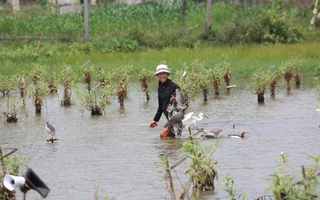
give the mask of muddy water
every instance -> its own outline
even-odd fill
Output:
[[[96,191],[100,199],[111,197],[118,199],[170,199],[163,177],[164,173],[158,160],[164,155],[170,155],[172,165],[184,157],[180,149],[182,142],[187,140],[187,132],[183,132],[182,139],[160,140],[159,135],[161,129],[165,122],[164,116],[157,127],[152,129],[142,125],[149,123],[155,113],[157,105],[157,97],[155,91],[151,95],[151,99],[148,103],[138,84],[132,83],[129,88],[129,95],[124,109],[120,109],[117,100],[112,98],[112,103],[107,108],[107,114],[103,116],[93,117],[86,111],[82,114],[78,105],[63,107],[59,106],[59,95],[49,96],[43,106],[42,115],[35,115],[32,102],[28,102],[29,116],[14,124],[0,123],[0,144],[2,148],[10,147],[18,148],[17,155],[30,158],[27,163],[47,185],[51,190],[47,198],[52,200],[77,199],[93,199]],[[209,118],[197,123],[206,131],[223,125],[224,131],[220,134],[224,137],[231,133],[249,132],[244,139],[221,138],[216,140],[210,139],[205,139],[200,142],[205,145],[213,142],[219,146],[213,157],[218,161],[217,170],[219,174],[219,181],[214,192],[205,192],[201,194],[201,199],[228,199],[228,195],[223,186],[224,178],[227,174],[234,179],[238,194],[247,192],[247,199],[252,199],[260,195],[270,193],[267,189],[271,184],[270,175],[279,171],[277,167],[281,150],[287,155],[289,164],[285,172],[300,177],[301,165],[307,165],[312,163],[309,155],[316,156],[320,154],[320,131],[319,127],[320,119],[316,111],[316,106],[319,102],[319,94],[315,91],[312,79],[303,79],[301,87],[297,90],[293,84],[292,89],[289,93],[284,89],[278,88],[275,98],[271,98],[267,91],[264,104],[258,104],[256,96],[244,90],[246,81],[241,79],[233,82],[238,85],[234,90],[233,95],[227,93],[225,89],[221,89],[219,96],[209,94],[209,100],[206,104],[199,98],[191,102],[188,112],[204,112]],[[181,192],[180,181],[184,184],[187,180],[185,173],[188,162],[186,161],[175,168],[174,179]],[[48,136],[45,130],[45,121],[50,122],[56,129],[58,141],[52,144],[45,141]],[[39,194],[34,191],[29,191],[26,199],[42,199]],[[0,103],[3,104],[4,98],[0,96]],[[233,100],[234,115],[232,115],[232,98]],[[151,90],[156,91],[156,87],[154,83]],[[22,195],[18,192],[18,200]],[[235,130],[231,127],[235,123]]]

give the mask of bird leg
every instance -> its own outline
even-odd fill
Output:
[[[54,139],[55,138],[51,135],[49,135],[49,137],[45,140],[48,141],[53,141]]]

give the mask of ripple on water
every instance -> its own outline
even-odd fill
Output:
[[[30,114],[28,118],[22,118],[17,124],[10,124],[2,123],[0,132],[1,138],[1,147],[11,147],[18,148],[17,155],[30,157],[27,164],[41,177],[51,190],[47,199],[93,199],[99,176],[100,180],[98,193],[101,198],[114,195],[118,199],[158,199],[171,198],[167,192],[166,183],[162,178],[164,171],[161,167],[160,158],[166,155],[170,156],[170,165],[174,164],[182,159],[184,155],[181,151],[182,143],[187,140],[188,134],[185,130],[181,139],[161,141],[158,135],[166,121],[163,116],[158,127],[152,129],[138,124],[148,124],[154,116],[157,105],[155,92],[151,92],[151,99],[148,103],[138,84],[131,84],[128,96],[124,109],[120,109],[118,103],[114,98],[108,107],[104,116],[92,117],[86,110],[82,116],[78,105],[67,107],[60,107],[58,96],[49,96],[42,114],[37,116],[33,114],[32,102],[28,102]],[[256,103],[256,96],[251,94],[244,90],[244,82],[239,82],[234,92],[233,116],[232,111],[231,97],[223,89],[218,97],[213,94],[209,94],[209,100],[206,104],[199,98],[191,102],[188,112],[204,112],[209,118],[197,123],[207,131],[221,126],[225,129],[219,134],[224,137],[216,140],[209,139],[201,140],[202,144],[217,142],[219,146],[213,156],[219,163],[217,168],[221,182],[216,182],[216,190],[202,193],[200,199],[226,199],[228,194],[221,185],[227,174],[234,179],[238,194],[248,192],[247,199],[252,199],[266,192],[271,183],[269,175],[279,171],[276,166],[280,163],[280,150],[288,156],[289,167],[285,169],[288,174],[298,174],[302,164],[307,165],[313,163],[308,155],[317,156],[320,142],[319,135],[319,118],[316,112],[316,106],[318,102],[318,96],[310,84],[299,89],[292,88],[290,93],[282,89],[277,90],[275,98],[265,96],[266,102],[261,105]],[[59,140],[53,144],[44,142],[48,136],[44,129],[46,120],[50,122],[56,129]],[[176,167],[173,175],[180,186],[176,173],[184,184],[188,178],[184,173],[189,165],[186,161]],[[246,131],[245,139],[232,139],[225,137],[231,133],[240,133]],[[27,193],[27,198],[36,199],[41,199],[38,193],[32,192]],[[156,86],[152,86],[152,90],[156,91]],[[5,100],[0,97],[0,104]],[[235,129],[231,128],[234,122]]]

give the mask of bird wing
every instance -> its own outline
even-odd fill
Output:
[[[49,127],[52,132],[55,132],[55,129],[52,125],[48,124]]]
[[[181,109],[180,111],[174,114],[165,125],[164,127],[168,127],[172,132],[174,126],[177,124],[181,123],[181,121],[183,116],[183,112]]]
[[[182,93],[180,89],[177,88],[175,91],[176,95],[175,98],[177,103],[181,110],[182,108],[183,110],[187,108],[188,107],[186,102],[184,94]]]
[[[55,128],[51,125],[48,123],[46,125],[46,129],[49,134],[53,136],[55,135]]]
[[[191,113],[188,113],[183,116],[183,120],[181,121],[187,120],[191,118],[193,114],[193,112],[189,112]]]
[[[170,119],[173,115],[174,108],[174,104],[169,104],[166,110],[168,113],[168,118]]]
[[[219,128],[212,129],[210,132],[210,133],[214,133],[215,135],[219,135],[219,133],[223,131],[223,128],[219,127]]]
[[[169,112],[170,112],[174,109],[174,105],[173,104],[169,104],[167,107],[166,111]]]

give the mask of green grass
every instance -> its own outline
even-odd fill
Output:
[[[230,63],[230,67],[234,76],[239,77],[250,77],[255,70],[261,67],[267,69],[270,65],[274,65],[278,66],[290,59],[297,58],[306,60],[306,64],[301,73],[306,76],[310,76],[314,75],[316,67],[320,67],[320,57],[318,50],[320,47],[320,43],[315,43],[313,44],[279,45],[261,46],[262,45],[250,46],[220,47],[214,48],[200,48],[192,50],[173,48],[168,48],[158,51],[151,50],[147,52],[119,53],[87,55],[83,60],[91,60],[94,65],[98,67],[106,66],[110,69],[126,65],[133,65],[137,72],[142,67],[153,69],[161,62],[166,62],[171,69],[176,70],[183,68],[184,64],[189,65],[197,59],[201,62],[205,62],[207,67],[211,67],[224,61]],[[66,63],[70,64],[74,63],[74,57],[70,56],[62,60]]]
[[[122,66],[133,66],[135,77],[142,67],[152,70],[160,63],[165,62],[173,72],[176,70],[181,70],[185,65],[190,66],[195,60],[206,63],[206,67],[211,67],[224,61],[230,63],[230,68],[234,77],[242,78],[251,76],[255,70],[260,68],[265,69],[272,65],[279,66],[283,63],[291,59],[296,58],[305,60],[305,64],[301,70],[302,76],[312,76],[316,75],[316,68],[320,68],[320,54],[318,53],[320,48],[320,43],[309,43],[307,44],[281,45],[264,45],[221,47],[212,47],[191,49],[179,48],[166,48],[162,50],[150,50],[143,52],[132,52],[124,53],[118,52],[108,53],[72,54],[62,55],[52,58],[40,57],[34,62],[27,63],[23,62],[18,63],[14,62],[10,62],[0,63],[0,70],[2,75],[10,75],[18,73],[25,73],[37,65],[42,65],[48,67],[52,65],[54,72],[60,72],[66,66],[72,66],[74,70],[80,72],[85,61],[90,60],[90,64],[96,69],[100,67],[105,67],[110,70],[116,69]]]

